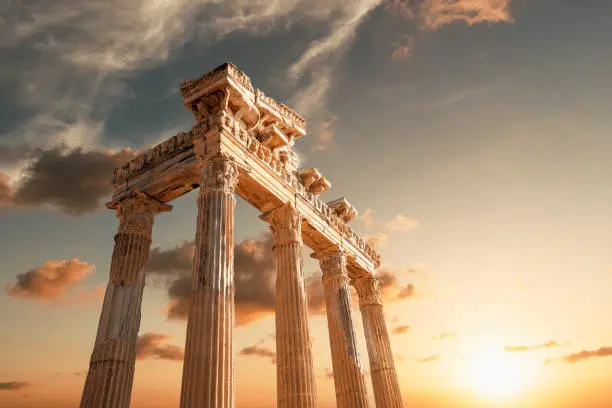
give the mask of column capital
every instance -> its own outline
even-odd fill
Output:
[[[358,294],[359,302],[360,306],[362,307],[370,305],[382,305],[382,299],[380,295],[380,289],[382,285],[382,280],[371,276],[364,276],[352,280],[352,284],[355,288]]]
[[[162,212],[167,212],[171,210],[172,206],[161,202],[154,198],[137,189],[128,196],[120,201],[107,203],[107,208],[115,210],[120,223],[117,234],[127,234],[140,235],[151,239],[153,220],[155,215]]]
[[[326,280],[340,278],[348,281],[349,280],[347,268],[347,254],[339,245],[335,245],[315,252],[311,254],[311,257],[319,260],[323,274],[323,281],[325,284]]]
[[[238,167],[234,160],[230,157],[222,153],[218,153],[205,159],[200,159],[201,163],[198,165],[198,169],[200,178],[200,193],[217,192],[223,192],[227,194],[233,194],[237,185],[239,172]]]
[[[289,202],[280,206],[261,215],[260,218],[270,224],[270,228],[274,236],[276,245],[292,242],[302,243],[301,229],[303,217],[291,203]]]

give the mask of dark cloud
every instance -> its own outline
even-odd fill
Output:
[[[147,358],[151,358],[175,361],[183,361],[184,355],[184,348],[171,344],[163,344],[173,337],[169,335],[149,332],[138,336],[136,358],[142,360]]]
[[[314,315],[326,314],[326,304],[324,288],[322,281],[321,273],[318,273],[305,279],[305,282],[307,293],[309,312]]]
[[[16,188],[13,197],[14,204],[21,206],[35,206],[52,205],[62,212],[72,216],[79,216],[100,209],[103,200],[110,196],[112,189],[110,181],[114,168],[130,154],[127,150],[115,154],[100,150],[84,151],[79,148],[72,150],[62,147],[42,151],[30,164],[25,170],[24,177]]]
[[[419,359],[415,360],[419,363],[423,363],[432,362],[439,360],[441,357],[440,353],[435,355],[433,355]]]
[[[32,384],[28,382],[17,381],[13,381],[11,382],[0,382],[0,391],[17,391],[27,387],[30,387]]]
[[[563,345],[553,341],[549,341],[543,344],[533,345],[524,345],[504,346],[504,350],[508,352],[522,352],[535,350],[542,349],[558,347]]]
[[[17,282],[18,283],[7,285],[6,291],[9,296],[44,300],[53,300],[62,296],[68,288],[79,282],[93,270],[95,266],[76,259],[59,261],[51,260],[47,261],[41,266],[16,276]]]
[[[395,334],[404,334],[408,332],[410,328],[410,326],[406,325],[397,325],[399,326],[395,326],[392,331],[394,335]]]
[[[25,145],[14,146],[4,145],[0,145],[0,166],[13,166],[24,160],[29,159],[34,157],[42,151],[41,149],[35,148]]]
[[[247,239],[236,245],[234,251],[235,283],[236,325],[241,326],[246,325],[274,312],[276,303],[274,283],[275,273],[275,268],[272,250],[273,240],[269,233],[258,239]],[[192,281],[191,277],[193,242],[188,242],[168,250],[154,249],[147,270],[159,276],[176,276],[168,285],[168,295],[170,300],[167,310],[167,315],[169,319],[185,320],[188,316],[189,304],[192,294]]]
[[[547,359],[544,364],[555,362],[572,363],[576,363],[583,360],[598,357],[605,357],[612,356],[612,347],[602,347],[596,350],[585,350],[575,353],[567,355],[557,358]]]
[[[276,362],[276,354],[273,350],[263,347],[260,345],[254,345],[242,349],[239,354],[247,356],[257,356],[259,357],[270,358],[272,363],[275,364]]]
[[[432,339],[437,340],[442,340],[452,338],[456,336],[456,333],[454,332],[444,332],[436,336],[432,337]]]

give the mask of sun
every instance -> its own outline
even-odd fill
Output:
[[[480,394],[487,397],[498,398],[510,397],[518,394],[526,387],[528,380],[528,370],[521,364],[521,360],[503,350],[493,349],[466,360],[466,379],[475,390]]]

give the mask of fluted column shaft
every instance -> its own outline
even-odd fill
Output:
[[[380,280],[370,277],[363,277],[352,281],[358,293],[369,357],[371,374],[375,399],[377,408],[403,408],[402,398],[394,362],[392,350],[383,312],[382,300],[379,293],[380,287]]]
[[[193,291],[188,320],[180,404],[181,408],[231,408],[235,406],[234,380],[234,330],[235,324],[234,291],[234,242],[233,229],[235,200],[234,193],[238,178],[238,170],[235,163],[228,158],[220,155],[209,158],[199,169],[200,182],[193,276]]]
[[[301,222],[303,218],[291,205],[286,204],[263,215],[262,218],[270,223],[275,239],[274,251],[277,270],[276,291],[276,330],[277,408],[316,408],[316,391],[310,332],[308,322],[308,308],[304,282],[302,254]]]
[[[171,207],[157,201],[139,192],[137,192],[115,205],[120,224],[118,232],[115,236],[115,244],[112,257],[109,282],[107,286],[93,351],[80,405],[81,408],[129,408],[136,355],[136,343],[140,325],[142,296],[145,284],[144,266],[147,261],[151,242],[152,228],[155,214],[162,211],[168,211]]]
[[[338,250],[315,252],[314,257],[319,259],[323,273],[323,281],[325,294],[328,323],[337,406],[339,408],[364,408],[369,406],[363,370],[358,351],[350,303],[349,280],[346,265],[347,261],[345,252]]]

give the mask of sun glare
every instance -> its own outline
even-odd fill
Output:
[[[493,350],[485,352],[467,360],[466,372],[467,380],[474,389],[480,394],[487,397],[500,398],[513,396],[521,392],[526,385],[528,374],[527,370],[522,365],[520,359],[502,350]]]

